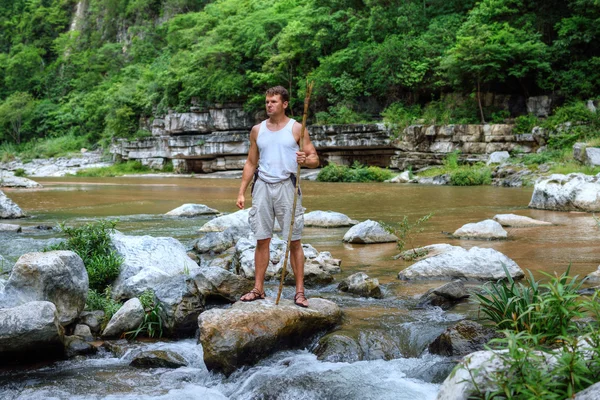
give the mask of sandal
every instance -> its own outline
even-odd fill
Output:
[[[306,308],[309,306],[305,304],[304,305],[304,301],[308,302],[308,300],[304,294],[303,290],[298,292],[296,292],[296,294],[294,298],[294,303],[298,306]]]
[[[240,300],[245,302],[249,302],[261,299],[265,299],[265,292],[262,292],[256,288],[253,288],[251,291],[241,297]],[[249,296],[248,298],[244,299],[245,296]]]

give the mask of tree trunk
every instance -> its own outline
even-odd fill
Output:
[[[480,79],[478,76],[477,81],[477,94],[478,102],[481,118],[481,120],[482,124],[485,124],[485,120],[483,111],[481,97]]]

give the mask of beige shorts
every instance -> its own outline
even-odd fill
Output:
[[[282,230],[282,239],[287,240],[288,236],[291,219],[291,211],[293,204],[295,188],[290,179],[276,183],[268,183],[257,178],[252,194],[252,206],[250,210],[248,219],[252,232],[257,240],[272,238],[275,220],[276,218]],[[292,235],[292,240],[300,240],[304,224],[304,210],[302,206],[302,197],[300,194],[297,200],[296,209],[296,213]]]

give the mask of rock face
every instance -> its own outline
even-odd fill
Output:
[[[14,266],[4,289],[4,294],[0,294],[0,306],[12,307],[33,301],[49,301],[56,306],[59,320],[62,325],[67,325],[73,322],[84,308],[89,287],[88,276],[82,260],[76,253],[69,251],[53,251],[44,253],[29,253],[20,257]]]
[[[343,238],[343,242],[368,244],[375,243],[395,242],[399,239],[394,235],[389,233],[384,229],[382,225],[375,221],[367,220],[354,226],[347,231]]]
[[[379,285],[379,281],[375,278],[369,278],[367,274],[360,272],[349,276],[338,285],[338,289],[345,292],[349,292],[364,297],[383,298]]]
[[[0,218],[8,219],[21,218],[26,216],[19,206],[15,203],[9,198],[0,190]]]
[[[117,299],[126,299],[134,297],[149,289],[153,289],[167,278],[177,275],[196,273],[199,269],[198,265],[188,257],[185,247],[174,238],[166,237],[136,236],[128,236],[116,231],[111,237],[112,244],[119,256],[123,257],[123,262],[119,276],[113,286],[113,296]]]
[[[325,228],[342,227],[355,225],[357,221],[350,219],[347,215],[340,213],[332,211],[322,211],[318,210],[304,214],[304,225],[308,227],[321,227]]]
[[[476,223],[472,223],[466,224],[454,232],[452,236],[462,239],[496,240],[501,239],[507,239],[507,233],[498,222],[490,219]]]
[[[509,159],[510,158],[510,154],[506,151],[496,151],[491,154],[486,164],[488,165],[493,164],[500,164]]]
[[[181,206],[166,213],[165,215],[181,217],[193,217],[203,215],[213,215],[218,213],[218,211],[207,206],[202,204],[190,204],[188,203]]]
[[[519,228],[521,227],[544,226],[551,226],[552,223],[544,221],[537,220],[529,217],[512,214],[498,214],[493,217],[493,220],[501,224],[502,226],[507,227]]]
[[[540,180],[536,182],[529,206],[531,208],[561,211],[578,211],[595,212],[600,211],[600,174],[595,176],[591,176],[579,173],[574,173],[566,175],[557,174],[551,175],[549,179]]]
[[[102,333],[102,337],[117,337],[126,332],[136,329],[142,323],[145,313],[142,304],[138,298],[132,298],[123,304],[123,306],[115,313]]]
[[[474,247],[468,250],[461,247],[455,246],[452,250],[417,262],[399,273],[397,278],[406,280],[429,279],[451,280],[452,279],[475,280],[496,280],[507,277],[506,276],[503,266],[507,269],[510,275],[515,279],[520,279],[525,275],[520,267],[512,260],[503,254],[493,249]]]
[[[342,314],[338,306],[327,300],[315,298],[309,300],[309,308],[298,307],[288,300],[281,300],[279,305],[275,306],[273,298],[248,303],[238,302],[228,309],[212,309],[201,314],[198,320],[200,331],[199,343],[203,345],[205,365],[211,370],[221,371],[228,374],[243,365],[250,365],[274,352],[283,348],[300,346],[315,333],[332,327],[341,321]]]
[[[573,147],[573,157],[580,162],[587,165],[594,167],[600,165],[600,148],[596,147],[589,147],[584,143],[576,143]]]
[[[39,360],[40,357],[62,354],[64,350],[63,345],[63,339],[64,331],[58,318],[55,305],[46,301],[34,301],[16,307],[0,309],[0,364],[12,364],[30,358]]]
[[[476,351],[480,351],[484,349],[484,345],[497,336],[496,332],[492,328],[487,328],[473,321],[465,320],[449,328],[434,340],[429,346],[429,353],[436,354],[444,356],[461,357]]]

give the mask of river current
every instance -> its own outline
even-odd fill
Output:
[[[476,304],[466,302],[447,312],[437,308],[423,309],[415,306],[421,294],[443,282],[405,282],[397,280],[397,273],[410,264],[393,258],[398,252],[395,244],[355,245],[344,244],[341,240],[347,228],[322,229],[306,227],[303,241],[342,260],[342,272],[330,286],[307,290],[308,297],[325,297],[339,304],[344,312],[344,320],[338,330],[371,345],[372,352],[364,357],[368,360],[352,363],[321,362],[310,351],[316,343],[306,349],[279,352],[250,368],[244,368],[227,377],[207,371],[202,361],[202,350],[195,340],[135,344],[119,359],[104,350],[94,357],[73,359],[25,369],[0,371],[0,398],[15,399],[298,399],[434,399],[440,384],[452,365],[447,359],[427,354],[427,345],[448,326],[464,318],[477,318]],[[329,210],[341,212],[357,220],[369,219],[391,223],[400,222],[405,215],[413,222],[430,212],[435,214],[412,239],[411,246],[445,243],[466,247],[492,247],[513,259],[522,269],[531,271],[536,279],[546,280],[544,273],[561,273],[571,266],[571,274],[584,275],[597,269],[600,263],[600,230],[591,214],[543,211],[527,209],[532,188],[458,187],[367,183],[363,184],[326,183],[302,181],[303,205],[309,210]],[[167,212],[185,203],[200,203],[224,212],[234,212],[239,180],[195,178],[136,178],[42,178],[43,189],[4,191],[32,217],[14,222],[26,228],[22,234],[0,236],[0,254],[7,260],[2,267],[7,270],[23,253],[40,250],[58,239],[58,232],[32,228],[39,225],[79,224],[102,218],[118,219],[117,230],[133,235],[172,236],[187,245],[198,236],[197,231],[209,218],[178,218],[163,216]],[[478,241],[450,239],[447,235],[466,223],[484,220],[507,212],[552,222],[551,227],[508,229],[509,239],[505,241]],[[162,369],[140,370],[127,366],[138,346],[172,348],[187,358],[189,367],[172,370]],[[379,279],[384,293],[384,299],[364,299],[337,292],[337,281],[359,270]],[[393,347],[393,351],[377,351],[382,342]],[[267,295],[276,294],[276,283],[267,286]],[[286,287],[284,297],[292,298],[294,289]]]

